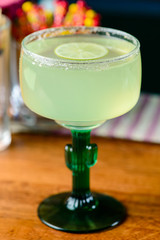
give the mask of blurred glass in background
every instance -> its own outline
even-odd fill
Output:
[[[68,26],[72,24],[76,25],[95,26],[100,25],[106,27],[118,29],[128,32],[138,38],[141,44],[142,62],[142,70],[143,74],[142,85],[142,92],[147,93],[153,93],[160,94],[159,73],[159,61],[160,49],[159,45],[160,33],[159,29],[160,23],[160,1],[154,0],[91,0],[82,1],[84,0],[40,0],[36,1],[12,0],[0,0],[0,5],[3,9],[3,12],[11,18],[12,22],[12,35],[13,37],[11,51],[11,94],[10,98],[11,106],[10,111],[12,118],[16,122],[35,130],[39,129],[40,130],[54,129],[55,126],[52,121],[40,117],[32,112],[24,105],[19,87],[18,72],[18,68],[20,45],[21,41],[27,34],[47,27]],[[86,7],[89,9],[84,13],[83,11]],[[42,6],[44,11],[40,10]]]
[[[98,26],[100,23],[100,15],[95,12],[85,1],[79,0],[74,3],[69,5],[68,0],[44,1],[18,1],[8,0],[9,4],[4,6],[3,11],[12,19],[12,33],[11,56],[11,80],[10,109],[11,116],[12,122],[17,123],[30,128],[35,131],[40,130],[45,131],[54,129],[55,124],[50,120],[39,116],[28,109],[25,105],[22,98],[19,83],[19,60],[21,43],[24,37],[33,32],[51,27],[68,26],[72,25],[77,26],[83,25],[88,26]]]
[[[10,122],[9,119],[9,85],[10,87],[9,80],[9,66],[10,46],[10,23],[9,19],[1,14],[1,8],[0,10],[0,151],[1,151],[7,148],[11,142]]]

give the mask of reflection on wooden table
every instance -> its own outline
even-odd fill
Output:
[[[91,239],[106,240],[126,240],[130,239],[147,240],[158,240],[160,235],[160,174],[160,148],[158,144],[150,144],[104,138],[92,137],[90,142],[96,142],[99,148],[98,159],[96,166],[91,168],[91,190],[111,195],[123,203],[126,207],[128,212],[128,216],[125,222],[112,230],[89,234],[74,234],[61,232],[50,228],[41,223],[37,216],[37,208],[40,202],[49,195],[71,190],[71,173],[65,165],[64,158],[64,146],[71,142],[71,138],[67,136],[58,136],[34,134],[25,133],[27,134],[14,134],[12,144],[7,150],[0,153],[0,191],[1,195],[0,200],[0,239],[7,240],[38,240],[42,239],[53,240],[59,239],[70,240],[87,240]]]

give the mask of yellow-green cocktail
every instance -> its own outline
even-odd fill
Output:
[[[34,60],[25,54],[21,60],[21,66],[23,70],[21,77],[22,93],[25,102],[30,109],[39,114],[48,118],[54,119],[61,124],[70,125],[74,127],[82,126],[86,127],[100,124],[105,121],[123,114],[131,109],[137,101],[139,96],[141,77],[140,53],[122,60],[117,60],[134,50],[134,45],[129,42],[109,36],[86,36],[62,35],[62,36],[38,39],[28,44],[27,49],[33,53],[38,54]],[[94,52],[97,45],[101,47],[102,56],[104,48],[104,56],[97,59],[87,60],[72,60],[57,56],[56,48],[66,43],[66,53],[69,59],[72,51],[67,46],[71,43],[86,43],[86,52],[90,45]],[[39,59],[39,54],[43,59]]]
[[[51,227],[63,231],[80,233],[91,232],[108,228],[113,227],[121,223],[126,218],[126,212],[124,206],[117,200],[109,196],[97,193],[90,192],[89,181],[89,168],[95,164],[97,160],[97,145],[90,143],[90,131],[108,119],[114,118],[123,114],[130,110],[136,103],[139,97],[141,81],[141,63],[139,45],[138,40],[132,36],[124,32],[112,29],[102,28],[70,27],[72,28],[55,28],[37,32],[26,37],[23,41],[20,62],[20,81],[23,99],[27,106],[35,112],[45,117],[56,120],[60,124],[70,129],[72,133],[72,144],[65,145],[65,158],[67,166],[73,173],[73,187],[72,192],[60,193],[49,197],[40,204],[38,210],[38,215],[42,222]]]

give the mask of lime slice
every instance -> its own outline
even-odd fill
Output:
[[[101,45],[93,43],[85,42],[72,42],[70,43],[66,43],[58,46],[55,50],[55,54],[60,57],[67,59],[74,60],[90,60],[97,59],[103,57],[108,53],[108,49],[107,49]]]

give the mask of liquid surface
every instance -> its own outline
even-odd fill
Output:
[[[27,44],[27,49],[36,54],[34,59],[27,54],[22,52],[20,62],[20,79],[23,98],[28,107],[35,112],[41,115],[55,120],[63,125],[75,127],[90,127],[100,124],[106,120],[122,115],[131,109],[136,103],[139,96],[141,80],[141,65],[140,54],[135,55],[124,60],[107,64],[107,59],[111,59],[118,58],[130,52],[135,46],[127,41],[109,37],[93,36],[62,36],[53,38],[36,40]],[[71,63],[65,59],[65,63],[63,63],[64,59],[55,55],[55,48],[63,43],[76,42],[89,42],[99,44],[109,50],[108,54],[103,57],[97,62],[91,60],[79,62],[75,61]],[[46,57],[42,60],[38,55]]]
[[[101,58],[103,61],[108,59],[117,57],[126,54],[132,50],[134,49],[134,45],[130,43],[123,40],[115,39],[117,38],[93,36],[92,35],[88,36],[84,36],[78,35],[79,36],[74,36],[70,35],[72,36],[63,36],[52,38],[42,39],[31,42],[25,47],[32,52],[40,55],[41,56],[57,60],[64,60],[56,54],[55,53],[56,48],[63,44],[74,42],[77,43],[81,42],[97,44],[105,48],[110,51],[105,56]]]

